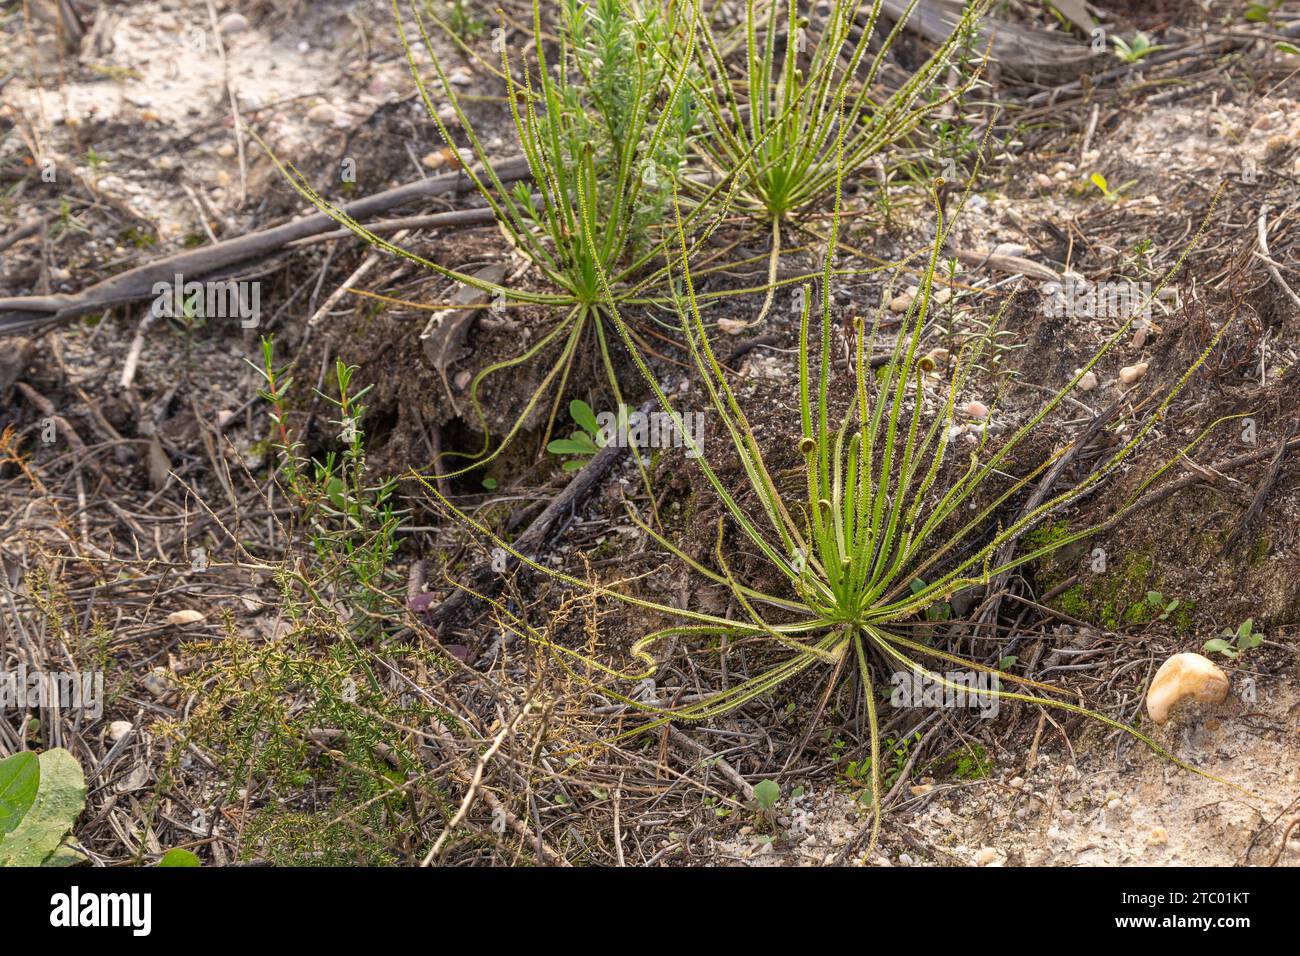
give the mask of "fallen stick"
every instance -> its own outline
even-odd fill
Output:
[[[95,284],[78,293],[43,296],[23,296],[0,299],[0,336],[15,334],[80,317],[109,307],[153,297],[156,282],[173,282],[178,274],[193,280],[236,265],[260,260],[284,250],[292,242],[332,230],[336,220],[321,211],[277,226],[193,250],[188,250],[132,269]],[[465,184],[460,171],[410,183],[343,205],[340,209],[352,219],[362,221],[394,207],[423,198],[455,192]],[[522,180],[530,174],[524,158],[514,158],[495,167],[498,177],[504,183]]]
[[[1270,208],[1266,205],[1262,205],[1257,218],[1257,235],[1259,250],[1255,255],[1262,260],[1275,283],[1296,305],[1300,307],[1300,296],[1287,284],[1273,260],[1267,241],[1267,214]]]

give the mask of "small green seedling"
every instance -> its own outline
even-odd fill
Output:
[[[764,779],[754,786],[754,803],[758,810],[765,814],[770,814],[775,807],[780,797],[780,787],[774,780]]]
[[[1107,201],[1116,202],[1121,198],[1123,193],[1136,184],[1137,180],[1131,180],[1111,190],[1105,176],[1100,173],[1092,173],[1089,180],[1100,190]]]
[[[1178,599],[1168,600],[1159,592],[1153,590],[1146,593],[1146,603],[1159,611],[1156,620],[1165,621],[1180,607],[1182,602]]]
[[[84,807],[87,791],[85,778],[79,763],[66,749],[53,749],[37,755],[30,752],[18,753],[0,761],[0,867],[68,866],[84,863],[87,857],[65,841]]]
[[[1262,632],[1254,630],[1253,618],[1248,618],[1234,631],[1230,628],[1225,629],[1221,637],[1209,640],[1202,646],[1205,653],[1217,653],[1235,661],[1239,660],[1249,651],[1261,645],[1264,637]]]
[[[569,405],[570,415],[579,428],[573,432],[569,438],[553,439],[547,446],[547,451],[556,455],[576,456],[565,461],[562,466],[565,471],[577,471],[600,449],[596,440],[599,433],[599,428],[595,413],[587,403],[581,400],[572,400]]]
[[[949,602],[941,601],[928,606],[924,611],[923,615],[926,621],[934,623],[950,621],[952,614],[952,608]],[[926,582],[918,578],[913,580],[910,586],[913,594],[917,594],[928,587]]]
[[[1117,36],[1111,38],[1115,48],[1115,55],[1125,63],[1136,63],[1152,53],[1165,48],[1163,45],[1154,45],[1145,33],[1137,32],[1130,43]]]

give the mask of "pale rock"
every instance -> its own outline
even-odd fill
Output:
[[[938,305],[943,305],[950,301],[953,294],[951,289],[947,288],[942,288],[933,293],[933,299]]]
[[[980,849],[976,855],[975,862],[977,866],[986,866],[996,861],[998,857],[998,853],[994,848],[986,846]]]
[[[219,19],[218,24],[218,29],[221,34],[226,35],[232,35],[244,32],[249,29],[249,22],[245,16],[237,12],[232,12],[226,14]]]
[[[916,286],[911,286],[907,290],[892,298],[888,305],[889,310],[894,313],[902,313],[907,311],[912,305],[919,290]]]
[[[1034,178],[1035,184],[1041,189],[1050,189],[1053,184],[1052,179],[1044,173],[1037,173]]]
[[[203,621],[205,616],[197,611],[190,609],[184,609],[168,614],[166,619],[168,624],[178,626],[182,626]]]
[[[425,155],[421,161],[422,165],[431,170],[438,170],[447,164],[447,156],[445,150],[435,150]]]
[[[113,743],[117,743],[133,730],[133,724],[129,721],[121,720],[111,722],[109,729],[109,735],[110,739]]]
[[[1026,248],[1021,244],[1009,242],[1004,242],[997,245],[993,250],[992,255],[1019,258],[1024,258],[1026,254]]]
[[[973,418],[983,419],[987,418],[990,413],[989,409],[984,403],[977,401],[972,401],[961,407],[961,411],[965,414]]]
[[[168,696],[175,689],[175,682],[170,673],[165,668],[159,667],[154,669],[144,677],[142,682],[146,690],[157,699],[162,699]]]
[[[319,103],[311,108],[307,114],[307,119],[312,122],[324,125],[336,124],[338,113],[333,106],[327,103]]]
[[[216,148],[216,153],[219,157],[227,159],[234,157],[238,151],[232,143],[223,143]]]
[[[1147,694],[1146,702],[1149,715],[1156,724],[1163,725],[1168,721],[1174,708],[1183,701],[1189,699],[1208,704],[1221,704],[1228,694],[1229,680],[1222,670],[1204,656],[1194,653],[1181,653],[1168,658],[1156,672]]]
[[[1165,827],[1157,826],[1152,829],[1147,838],[1147,845],[1154,847],[1167,845],[1169,841],[1169,836]]]
[[[749,327],[749,324],[741,320],[735,319],[723,318],[718,320],[717,324],[719,329],[726,334],[731,335],[739,335]]]
[[[1099,383],[1096,374],[1090,370],[1079,379],[1078,388],[1083,391],[1088,392],[1096,389]],[[1078,369],[1075,373],[1078,374]]]
[[[1129,385],[1133,384],[1141,380],[1147,372],[1149,367],[1149,363],[1142,362],[1134,365],[1123,367],[1119,373],[1119,380],[1122,384]]]

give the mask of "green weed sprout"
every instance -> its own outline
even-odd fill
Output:
[[[1221,637],[1209,640],[1202,646],[1205,653],[1218,653],[1231,660],[1238,661],[1248,653],[1262,644],[1264,637],[1263,633],[1254,629],[1253,618],[1247,618],[1235,631],[1230,628],[1224,630]]]

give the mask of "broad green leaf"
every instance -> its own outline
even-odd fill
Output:
[[[1253,618],[1248,618],[1240,625],[1236,635],[1240,638],[1248,637],[1253,631]]]
[[[0,761],[0,835],[10,832],[17,826],[32,804],[37,794],[40,776],[38,759],[34,753],[22,752]]]
[[[498,482],[496,478],[487,477],[482,480],[482,487],[487,490],[491,491],[496,489],[498,486]]]
[[[340,511],[345,511],[347,503],[346,493],[347,487],[345,483],[337,477],[333,477],[327,482],[325,491],[328,498],[333,506]]]
[[[1291,55],[1300,55],[1300,47],[1285,41],[1279,41],[1275,43],[1275,49],[1281,53]]]
[[[198,857],[191,851],[180,848],[174,848],[166,852],[156,865],[160,867],[200,867],[201,863]]]
[[[599,429],[596,415],[590,406],[584,401],[574,399],[569,406],[570,414],[574,422],[591,435],[595,435]]]
[[[1208,640],[1203,646],[1203,651],[1210,653],[1220,653],[1230,657],[1235,657],[1237,652],[1227,641],[1220,638]]]
[[[40,774],[38,791],[29,809],[15,829],[0,838],[0,867],[17,866],[39,866],[54,853],[70,830],[84,807],[86,795],[86,783],[83,772],[75,759],[66,749],[55,749],[43,753],[38,757]]]
[[[84,865],[89,863],[89,857],[81,850],[65,842],[55,849],[42,863],[42,867],[67,867]]]
[[[776,782],[766,778],[754,786],[754,800],[759,808],[766,811],[774,807],[780,796],[780,788]]]
[[[1105,177],[1100,173],[1093,173],[1090,177],[1090,181],[1100,189],[1105,194],[1109,195],[1108,183]]]
[[[1152,590],[1146,593],[1146,600],[1148,604],[1164,607],[1164,597],[1160,592]]]
[[[562,455],[574,454],[581,455],[590,455],[595,453],[598,449],[593,440],[583,432],[575,432],[571,438],[565,439],[553,439],[547,446],[547,450],[553,454]]]

